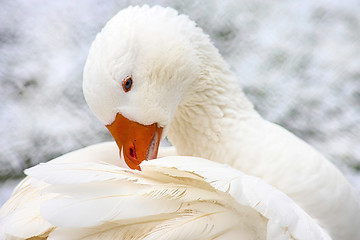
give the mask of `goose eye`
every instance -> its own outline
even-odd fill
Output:
[[[127,92],[131,90],[132,85],[133,81],[131,77],[128,77],[123,81],[122,86],[124,91]]]

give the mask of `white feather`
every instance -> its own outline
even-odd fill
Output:
[[[36,236],[47,235],[49,231],[53,228],[53,225],[44,220],[40,213],[40,206],[43,199],[39,191],[49,185],[35,179],[27,177],[21,182],[15,190],[12,197],[4,204],[0,210],[0,239],[25,239]]]
[[[330,239],[320,227],[290,199],[258,178],[248,176],[232,168],[203,159],[191,157],[165,157],[165,158],[149,161],[142,164],[143,171],[129,170],[104,163],[65,163],[51,162],[39,165],[28,171],[32,177],[41,179],[51,186],[45,188],[42,193],[46,200],[42,203],[42,216],[57,227],[50,235],[49,239],[58,239],[62,236],[75,236],[66,239],[99,239],[106,236],[110,239],[120,236],[124,239],[136,236],[135,239],[209,239],[213,238],[222,239],[232,239],[233,235],[241,236],[245,239],[276,239],[289,239],[291,235],[297,239]],[[60,178],[61,174],[68,179]],[[87,182],[83,179],[92,179]],[[81,178],[76,172],[80,172]]]

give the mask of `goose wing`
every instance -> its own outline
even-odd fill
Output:
[[[101,162],[52,162],[39,165],[25,172],[47,186],[41,189],[42,200],[40,209],[41,215],[51,225],[49,239],[197,239],[306,239],[330,239],[327,234],[300,208],[288,197],[259,179],[244,174],[230,167],[195,157],[167,157],[142,163],[142,171],[131,170]]]

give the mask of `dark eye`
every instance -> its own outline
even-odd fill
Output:
[[[127,77],[122,83],[123,90],[126,92],[130,91],[132,86],[133,81],[131,77]]]

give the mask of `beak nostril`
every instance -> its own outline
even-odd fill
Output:
[[[134,146],[132,147],[130,147],[129,152],[130,157],[134,159],[136,159],[136,155]]]

